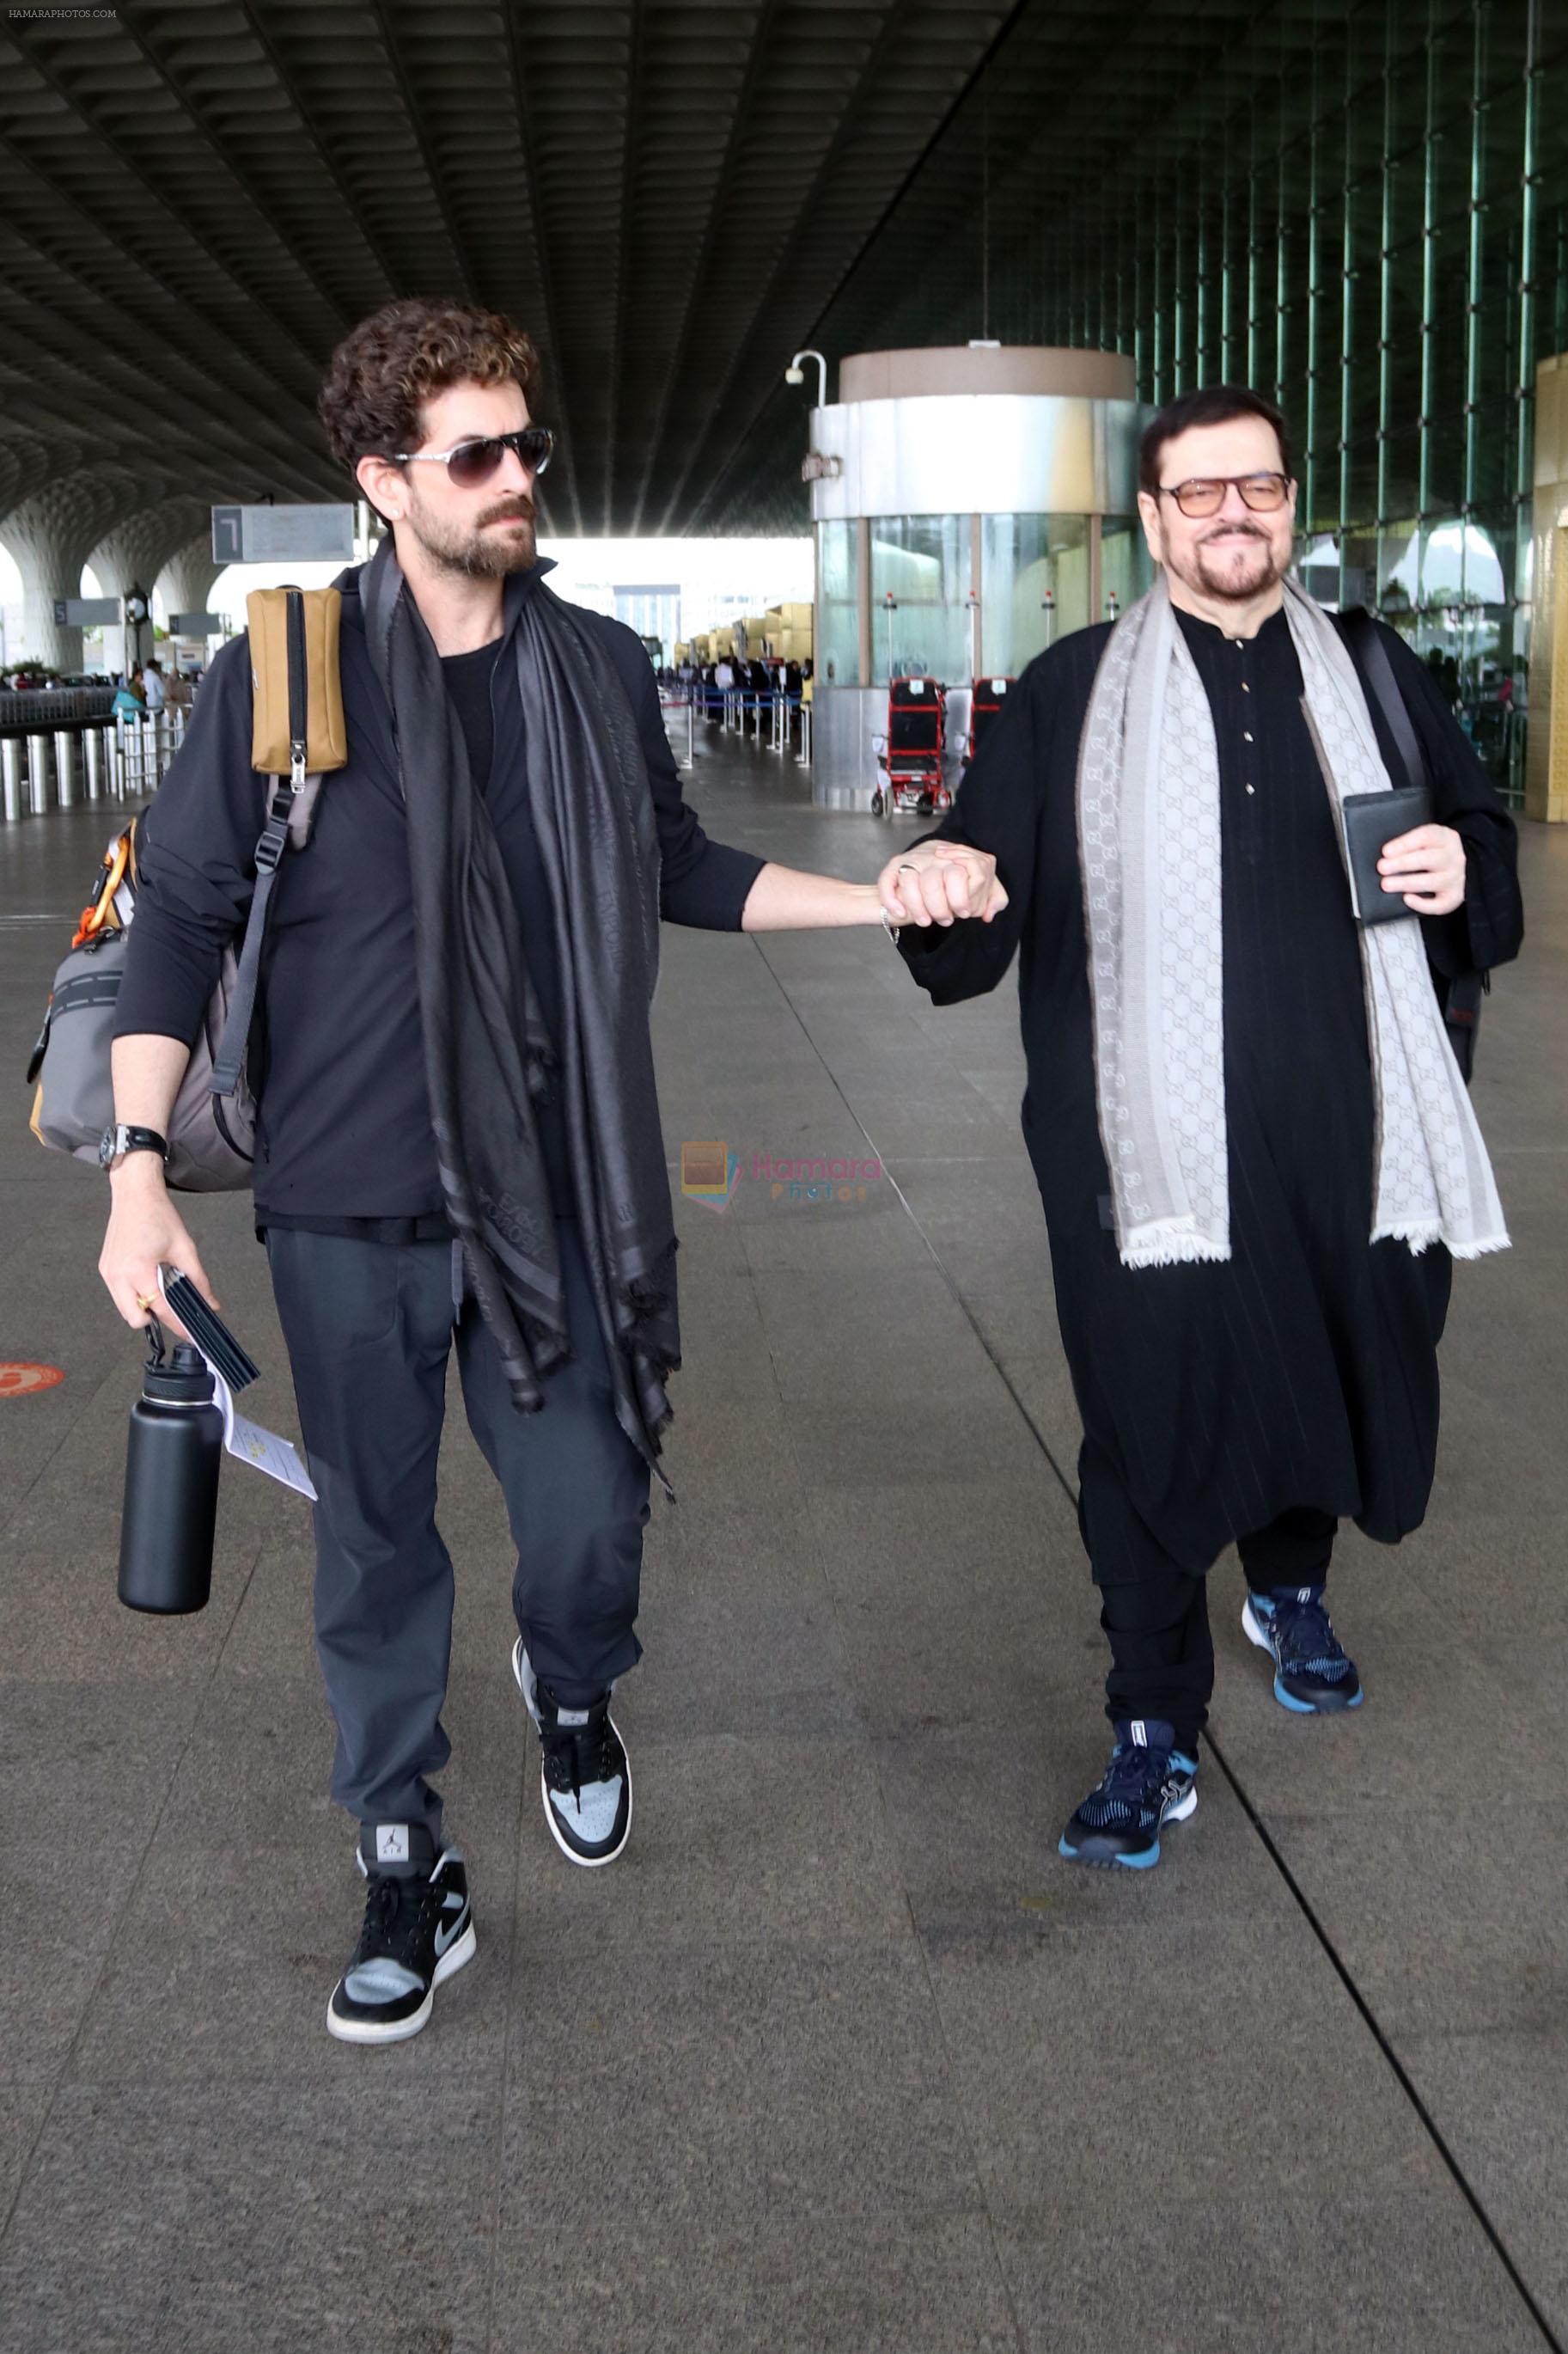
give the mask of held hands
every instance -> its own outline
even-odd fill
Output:
[[[1384,891],[1403,893],[1407,907],[1419,915],[1437,917],[1451,913],[1464,902],[1466,879],[1466,854],[1463,838],[1455,829],[1436,823],[1421,826],[1387,843],[1378,864]]]
[[[189,1340],[182,1322],[161,1297],[157,1269],[161,1263],[181,1269],[215,1309],[218,1306],[194,1244],[167,1192],[161,1165],[154,1154],[142,1152],[129,1155],[111,1178],[112,1209],[98,1268],[119,1312],[132,1329],[144,1330],[152,1314],[176,1338]]]
[[[944,840],[921,843],[890,860],[879,875],[876,889],[881,907],[894,924],[949,925],[957,918],[974,917],[988,923],[1008,905],[1008,895],[996,877],[996,858],[965,844]]]

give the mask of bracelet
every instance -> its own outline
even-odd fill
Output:
[[[896,946],[898,942],[902,928],[894,924],[888,911],[885,906],[879,906],[879,914],[883,927],[889,939]]]

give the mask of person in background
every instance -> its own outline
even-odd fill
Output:
[[[143,669],[143,684],[146,709],[149,716],[156,717],[164,710],[166,699],[166,691],[161,665],[156,659],[150,659]]]
[[[122,677],[111,707],[111,716],[117,720],[141,718],[145,715],[145,705],[142,691],[142,673],[139,667],[133,669],[128,676]]]

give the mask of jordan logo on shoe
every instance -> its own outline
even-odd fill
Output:
[[[376,1826],[376,1861],[382,1863],[407,1862],[409,1858],[408,1828],[406,1824]]]

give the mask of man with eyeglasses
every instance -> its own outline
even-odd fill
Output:
[[[1453,1260],[1507,1246],[1500,1205],[1434,988],[1512,958],[1522,938],[1512,825],[1425,667],[1391,630],[1341,625],[1289,581],[1297,495],[1284,419],[1248,390],[1221,387],[1181,397],[1158,413],[1141,440],[1139,507],[1156,583],[1119,621],[1069,636],[1028,668],[936,832],[884,870],[884,905],[914,974],[941,1005],[994,988],[1020,945],[1025,1138],[1044,1205],[1061,1331],[1082,1418],[1078,1512],[1110,1646],[1110,1766],[1060,1838],[1069,1860],[1141,1870],[1159,1861],[1161,1824],[1193,1812],[1198,1744],[1214,1680],[1206,1574],[1234,1541],[1245,1577],[1245,1633],[1269,1659],[1277,1701],[1301,1716],[1355,1710],[1363,1688],[1324,1606],[1325,1583],[1340,1520],[1392,1544],[1422,1522],[1433,1477],[1438,1423],[1437,1357]],[[1404,783],[1406,752],[1423,770],[1431,805],[1370,834],[1383,848],[1365,886],[1392,903],[1394,921],[1357,921],[1348,857],[1355,800]],[[965,885],[946,874],[962,846],[992,855],[1009,904],[991,926],[954,925]]]
[[[673,1219],[648,1028],[661,920],[746,931],[881,922],[877,887],[794,871],[708,840],[682,794],[645,647],[628,627],[554,598],[536,551],[535,491],[553,442],[529,413],[537,368],[529,340],[502,316],[440,302],[406,301],[364,322],[334,355],[321,408],[334,452],[390,528],[370,564],[342,575],[341,667],[349,765],[324,779],[312,844],[284,863],[263,976],[255,1193],[315,1489],[317,1649],[338,1734],[332,1792],[359,1823],[358,1862],[369,1884],[361,1940],[328,2005],[331,2034],[358,2044],[405,2040],[427,2023],[436,1988],[475,1950],[464,1861],[444,1835],[439,1790],[453,1599],[453,1566],[435,1523],[437,1462],[453,1337],[468,1421],[503,1491],[517,1553],[511,1666],[540,1746],[542,1807],[554,1842],[573,1864],[602,1868],[623,1851],[632,1819],[631,1770],[609,1706],[614,1682],[634,1665],[642,1532],[678,1356]],[[111,1167],[114,1204],[100,1268],[122,1316],[140,1327],[162,1262],[180,1267],[211,1297],[198,1255],[164,1187],[160,1143],[221,958],[249,907],[266,785],[250,768],[251,684],[243,641],[216,657],[184,747],[147,820],[114,1054],[116,1119],[132,1130]],[[994,892],[989,860],[973,854],[957,900],[983,914]]]

